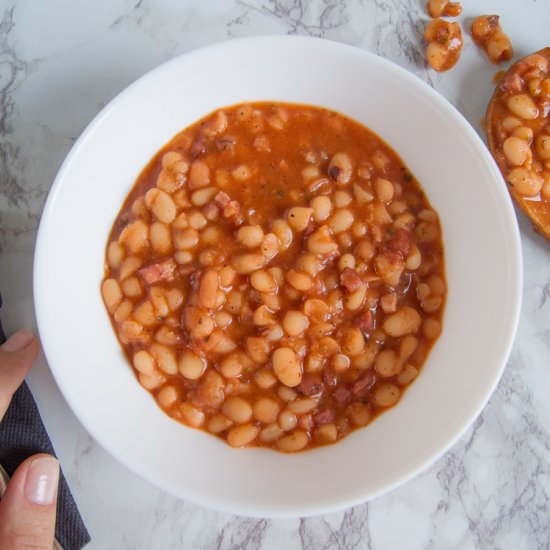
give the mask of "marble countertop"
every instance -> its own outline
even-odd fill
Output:
[[[112,458],[89,436],[65,403],[44,360],[40,359],[28,379],[75,497],[92,537],[91,549],[306,549],[549,548],[550,532],[550,246],[520,217],[525,270],[524,299],[518,335],[506,371],[486,409],[462,438],[441,459],[411,482],[369,503],[334,514],[297,520],[252,520],[214,512],[174,498],[137,477]],[[0,287],[6,300],[2,316],[8,332],[34,324],[32,293],[32,257],[39,217],[52,180],[73,143],[98,111],[133,80],[170,58],[203,45],[235,37],[264,34],[304,34],[340,41],[376,53],[397,63],[429,83],[457,107],[481,134],[480,122],[493,87],[491,80],[496,71],[466,36],[462,59],[450,73],[438,74],[426,69],[420,44],[426,19],[423,0],[179,0],[100,0],[93,2],[0,0]],[[464,0],[461,22],[466,30],[476,14],[499,13],[504,30],[511,36],[518,58],[547,45],[550,16],[548,0]]]

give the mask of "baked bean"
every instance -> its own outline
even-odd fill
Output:
[[[104,301],[109,311],[113,312],[122,300],[122,292],[119,284],[117,280],[113,279],[108,279],[103,282],[102,287],[102,293]]]
[[[117,269],[120,267],[125,256],[125,252],[123,247],[120,243],[116,241],[112,241],[108,247],[107,254],[107,258],[109,265],[112,269]]]
[[[389,407],[395,404],[399,400],[400,394],[398,387],[393,384],[389,383],[383,383],[378,386],[375,391],[373,396],[375,404],[381,407]]]
[[[308,274],[312,277],[314,277],[318,274],[319,268],[319,263],[316,255],[309,253],[305,253],[300,256],[293,267],[298,271],[302,271]]]
[[[202,188],[193,192],[191,196],[191,200],[192,204],[198,207],[204,206],[211,201],[218,192],[218,188],[212,186],[208,187]]]
[[[237,239],[239,243],[248,248],[254,248],[260,246],[262,242],[264,237],[264,233],[262,229],[258,224],[254,226],[242,226],[237,232]]]
[[[302,366],[293,349],[286,347],[280,347],[273,352],[272,359],[273,370],[276,376],[282,384],[290,387],[294,387],[298,385],[302,378]]]
[[[354,311],[358,310],[364,303],[367,291],[367,286],[363,284],[362,286],[353,292],[349,293],[344,300],[344,305],[347,310]]]
[[[350,228],[354,221],[354,217],[352,213],[349,209],[342,208],[335,211],[329,219],[327,223],[333,234],[337,234],[346,231]]]
[[[278,237],[274,233],[270,233],[264,236],[260,249],[263,255],[267,259],[271,259],[278,253],[281,243]]]
[[[421,252],[415,244],[411,249],[405,261],[405,266],[408,270],[413,271],[417,270],[420,266],[422,262]]]
[[[336,190],[334,194],[334,203],[337,208],[343,208],[349,205],[353,200],[351,196],[348,192],[340,190]]]
[[[443,16],[449,16],[454,17],[458,16],[462,12],[462,8],[460,2],[451,2],[448,0],[429,0],[427,6],[427,10],[430,17],[435,18]]]
[[[178,412],[183,422],[188,425],[192,427],[197,428],[203,425],[205,418],[204,413],[199,409],[190,403],[188,402],[182,402],[178,408]]]
[[[163,223],[170,224],[175,218],[177,213],[177,209],[176,205],[169,194],[159,189],[153,188],[148,191],[145,196],[145,202],[147,206],[151,211],[157,220]]]
[[[305,301],[303,308],[305,315],[314,322],[321,323],[325,321],[329,318],[330,314],[330,307],[322,300],[313,298]]]
[[[270,398],[264,397],[255,402],[253,408],[253,415],[255,419],[265,424],[268,424],[276,422],[280,409],[279,404],[275,400]]]
[[[205,216],[201,212],[197,211],[190,211],[187,216],[187,220],[190,227],[199,231],[203,230],[207,226],[208,222]],[[204,231],[201,235],[201,239],[203,237]],[[213,229],[215,228],[210,228]],[[209,243],[204,243],[207,244]]]
[[[151,376],[155,371],[155,361],[153,357],[145,350],[140,350],[134,354],[133,359],[133,364],[137,371],[145,375]]]
[[[198,380],[202,375],[206,367],[204,360],[192,351],[190,350],[186,350],[181,353],[178,362],[178,372],[184,377],[190,380]]]
[[[273,423],[263,428],[260,433],[259,438],[262,442],[267,443],[271,443],[275,441],[281,437],[285,433],[277,424]]]
[[[143,326],[135,321],[130,320],[126,320],[122,322],[120,327],[122,335],[129,340],[140,339],[143,332]]]
[[[289,210],[287,217],[288,222],[291,227],[296,231],[301,232],[305,230],[309,223],[313,210],[312,208],[298,207],[294,207]]]
[[[157,395],[157,401],[162,407],[167,408],[173,405],[178,401],[179,397],[177,389],[171,385],[164,385],[160,390]]]
[[[543,135],[538,136],[535,142],[535,148],[537,153],[541,159],[546,160],[550,160],[550,135]]]
[[[253,424],[249,423],[243,424],[230,428],[227,434],[227,440],[229,444],[233,447],[243,447],[252,443],[257,436],[259,432],[259,428]]]
[[[396,377],[396,381],[401,385],[407,385],[411,383],[418,375],[418,370],[413,366],[409,364],[406,364],[400,374]]]
[[[425,337],[429,339],[434,339],[438,337],[441,331],[441,326],[438,320],[433,318],[429,318],[424,321],[422,329]]]
[[[532,120],[538,118],[539,110],[533,99],[527,94],[517,94],[509,97],[507,101],[507,106],[511,113],[525,120]]]
[[[150,391],[154,390],[160,387],[160,386],[166,382],[166,378],[160,371],[156,370],[150,375],[145,375],[141,373],[138,374],[138,379],[140,384],[146,389]]]
[[[140,297],[143,293],[143,289],[141,283],[137,277],[133,276],[128,278],[123,281],[121,285],[124,295],[130,298],[135,298]]]
[[[223,414],[235,423],[242,424],[249,421],[252,416],[252,407],[246,400],[240,397],[231,397],[226,399],[222,406],[221,410]]]
[[[333,423],[328,423],[320,426],[316,429],[315,436],[317,442],[322,445],[332,443],[336,441],[338,436],[338,431],[336,425]]]
[[[116,322],[120,324],[128,318],[132,312],[133,308],[133,303],[129,300],[123,300],[118,306],[115,311],[113,316]]]
[[[326,220],[329,216],[331,212],[332,208],[332,203],[329,197],[325,196],[315,196],[312,200],[310,204],[312,211],[313,219],[317,222],[321,222]]]
[[[134,308],[133,314],[133,318],[139,323],[144,326],[149,327],[157,324],[158,320],[156,315],[152,304],[150,300],[146,300]]]
[[[513,49],[509,37],[503,32],[499,22],[499,17],[496,15],[483,15],[478,17],[473,21],[471,29],[473,39],[476,44],[485,50],[491,62],[494,64],[511,59],[513,55]]]
[[[536,196],[540,191],[544,182],[542,178],[538,173],[519,167],[518,168],[514,168],[508,173],[507,180],[508,184],[512,187],[515,192],[522,196],[531,197]]]
[[[269,342],[265,338],[257,337],[248,337],[246,340],[246,349],[249,356],[258,364],[265,364],[269,358],[270,348]]]
[[[311,289],[313,282],[311,277],[309,274],[292,269],[287,272],[286,278],[289,283],[297,290],[304,292],[306,292]]]
[[[351,404],[348,408],[348,412],[351,422],[355,425],[360,427],[368,424],[371,418],[371,412],[369,408],[366,404],[360,402],[356,402]]]
[[[216,297],[219,287],[219,276],[217,271],[210,269],[203,274],[199,290],[199,301],[202,306],[208,309],[213,307],[216,302]]]
[[[283,385],[278,388],[277,393],[281,400],[286,401],[284,402],[289,402],[297,398],[297,392],[291,388]]]
[[[302,335],[309,325],[309,321],[307,316],[302,313],[298,311],[288,310],[283,319],[282,326],[284,330],[288,335],[293,336],[297,336]]]
[[[424,312],[429,313],[433,313],[439,309],[442,303],[442,298],[439,296],[434,296],[426,299],[421,302],[421,307]]]
[[[285,452],[295,452],[301,450],[306,447],[309,442],[309,438],[306,432],[300,430],[296,430],[288,435],[282,437],[276,441],[276,446],[280,451]]]
[[[257,370],[254,374],[255,381],[259,388],[264,389],[268,389],[272,387],[277,383],[277,379],[271,370],[263,368]]]
[[[170,230],[167,224],[156,222],[150,226],[150,237],[151,245],[155,253],[161,256],[168,255],[172,250],[172,239]]]
[[[195,229],[190,228],[182,230],[174,230],[174,242],[175,246],[179,249],[187,250],[196,247],[199,241],[199,234]]]
[[[119,238],[119,243],[125,245],[130,255],[140,254],[149,244],[149,228],[142,220],[137,220],[130,223],[121,231]]]
[[[149,350],[154,358],[159,369],[163,371],[166,374],[173,375],[178,372],[178,365],[176,359],[175,351],[171,348],[157,343],[155,343],[150,346]]]
[[[350,368],[350,360],[348,356],[343,354],[336,354],[333,358],[331,364],[332,369],[337,373],[342,373],[346,371]]]
[[[253,320],[254,325],[259,326],[267,326],[271,325],[275,323],[275,319],[272,312],[266,305],[262,305],[254,311]]]
[[[375,369],[382,377],[387,378],[391,377],[399,373],[401,366],[398,361],[397,353],[392,349],[386,349],[379,352],[375,359]]]
[[[426,57],[430,66],[437,71],[446,71],[452,68],[458,61],[463,46],[462,34],[458,23],[445,21],[441,19],[433,19],[428,24],[424,33],[424,38],[427,42],[426,53]]]
[[[230,419],[225,416],[221,414],[217,414],[209,419],[207,425],[207,430],[212,433],[217,434],[221,433],[225,431],[231,427],[233,423]]]
[[[187,181],[189,189],[193,190],[199,188],[208,186],[210,183],[210,170],[208,166],[204,161],[200,160],[195,160],[191,165]]]
[[[393,199],[394,193],[394,187],[392,183],[388,180],[384,178],[376,178],[374,189],[375,187],[376,194],[379,200],[384,203],[389,203]]]
[[[353,187],[353,192],[356,200],[358,204],[363,205],[367,204],[373,201],[374,195],[356,183]]]
[[[287,249],[293,241],[293,233],[291,228],[289,224],[284,220],[276,220],[272,223],[271,228],[272,232],[277,236],[280,242],[281,249]]]
[[[416,310],[409,306],[404,306],[395,313],[387,317],[386,318],[383,323],[383,328],[388,335],[395,337],[401,337],[418,331],[422,320],[420,316]]]
[[[347,355],[351,357],[357,356],[363,352],[365,344],[364,336],[358,328],[353,327],[347,329],[343,332],[341,340],[341,344],[342,352]]]
[[[307,241],[307,247],[309,252],[316,254],[325,255],[334,252],[338,249],[338,245],[332,238],[329,227],[325,225],[320,227],[319,229],[310,235]]]
[[[353,165],[350,157],[345,153],[336,153],[331,159],[328,169],[328,175],[339,184],[346,184],[350,182],[353,171]]]
[[[261,268],[265,265],[266,261],[265,257],[260,254],[244,254],[232,258],[231,264],[232,266],[238,274],[250,274],[255,271]]]
[[[288,431],[292,430],[296,427],[298,422],[295,414],[289,410],[285,409],[279,414],[278,419],[278,424],[283,431]]]

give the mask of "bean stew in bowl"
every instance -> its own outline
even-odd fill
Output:
[[[183,131],[158,153],[139,177],[114,224],[107,249],[103,297],[119,339],[135,369],[141,385],[152,392],[160,406],[174,419],[223,437],[232,446],[260,445],[290,452],[338,440],[397,402],[402,392],[416,376],[434,340],[439,336],[445,293],[443,249],[438,218],[412,174],[390,148],[369,130],[337,113],[314,107],[276,103],[252,103],[221,109]]]
[[[346,45],[301,37],[266,37],[230,41],[175,58],[137,81],[107,106],[77,141],[58,174],[43,213],[35,254],[34,293],[39,331],[49,365],[65,399],[91,435],[126,466],[165,491],[206,506],[243,515],[279,517],[304,516],[336,510],[376,497],[418,474],[449,448],[480,413],[502,373],[514,338],[521,299],[521,253],[513,209],[496,164],[475,132],[454,108],[420,80],[385,60]]]

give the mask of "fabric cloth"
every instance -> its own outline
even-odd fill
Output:
[[[0,463],[10,476],[26,458],[37,453],[48,453],[55,456],[55,452],[42,421],[33,397],[25,381],[14,395],[11,403],[0,425]],[[56,538],[65,550],[79,550],[89,542],[90,538],[62,472],[61,474],[58,494],[57,511]],[[0,321],[0,344],[6,340]],[[0,294],[0,309],[2,304],[2,299]]]

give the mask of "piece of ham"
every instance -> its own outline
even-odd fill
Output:
[[[170,258],[165,260],[155,262],[147,265],[137,271],[145,283],[150,285],[162,281],[171,281],[174,279],[177,266],[173,259]]]
[[[365,283],[362,279],[352,268],[346,267],[342,272],[340,276],[340,285],[344,287],[350,294],[362,287]]]

